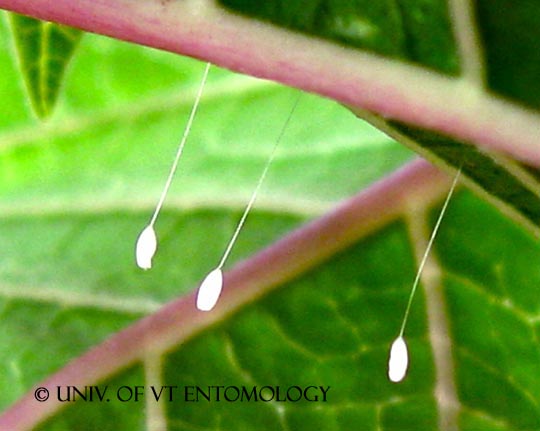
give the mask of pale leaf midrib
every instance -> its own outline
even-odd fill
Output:
[[[444,431],[457,431],[461,406],[456,383],[457,377],[452,351],[454,347],[450,331],[450,318],[447,312],[446,298],[443,291],[442,280],[443,269],[432,253],[427,258],[421,277],[421,282],[423,287],[426,304],[427,321],[429,340],[433,354],[433,358],[435,370],[435,378],[434,395],[438,405],[439,415],[439,430]],[[428,211],[412,211],[406,216],[408,233],[417,262],[421,261],[422,256],[428,246],[428,239],[430,235],[428,231]]]
[[[87,129],[94,129],[110,123],[121,123],[132,122],[136,119],[157,112],[165,112],[171,109],[192,106],[195,94],[195,84],[189,87],[181,86],[175,89],[170,89],[158,95],[150,96],[137,101],[126,101],[108,109],[55,118],[48,122],[42,123],[38,122],[7,131],[0,136],[0,154],[22,146],[32,146],[43,140],[52,141],[70,134],[80,133]],[[222,79],[218,82],[210,83],[206,86],[201,103],[207,103],[225,98],[249,95],[255,93],[267,91],[278,85],[268,81],[252,79],[236,75],[231,78]]]
[[[460,62],[462,75],[461,77],[473,87],[477,88],[480,91],[484,91],[485,84],[486,70],[484,58],[477,29],[475,24],[474,3],[470,0],[449,0],[449,16],[454,29],[454,36],[456,40]]]
[[[148,298],[132,298],[93,293],[81,292],[76,292],[72,290],[41,286],[34,285],[30,286],[19,284],[10,284],[0,280],[0,297],[9,300],[26,300],[38,303],[44,303],[57,305],[62,307],[75,308],[90,308],[126,314],[146,315],[157,311],[163,304]]]
[[[155,207],[156,199],[136,200],[107,199],[99,203],[83,200],[79,201],[39,202],[38,206],[31,202],[14,205],[8,202],[0,203],[0,221],[20,220],[24,218],[55,217],[67,219],[76,216],[116,216],[120,214],[135,215],[149,214]],[[282,195],[278,196],[260,196],[253,211],[271,213],[286,216],[297,216],[301,218],[309,218],[321,215],[338,203],[336,202],[321,201],[297,198],[293,195],[289,196]],[[164,212],[182,215],[208,210],[217,211],[242,211],[246,205],[246,198],[242,196],[210,200],[195,198],[178,198],[170,197]]]

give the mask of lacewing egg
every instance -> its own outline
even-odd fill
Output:
[[[391,381],[396,383],[402,381],[406,374],[408,367],[408,353],[406,344],[402,336],[398,336],[392,344],[388,364],[388,376]]]
[[[196,305],[199,310],[204,311],[209,311],[214,308],[220,295],[223,285],[223,276],[220,268],[216,268],[208,274],[202,283],[197,294]]]
[[[146,270],[151,268],[152,264],[152,259],[157,249],[157,240],[155,232],[152,225],[148,225],[140,234],[137,241],[136,246],[136,262],[138,266],[142,269]]]
[[[157,238],[153,226],[160,212],[165,199],[172,182],[185,144],[190,133],[193,121],[195,117],[211,65],[210,63],[207,63],[198,90],[194,103],[175,156],[164,187],[149,225],[140,233],[136,246],[136,263],[142,269],[146,270],[151,268],[152,264],[152,259],[157,249]]]

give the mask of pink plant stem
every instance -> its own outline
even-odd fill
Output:
[[[165,353],[210,325],[225,318],[240,308],[306,271],[367,235],[395,220],[412,208],[425,208],[448,192],[449,178],[424,160],[416,160],[392,175],[374,184],[366,190],[344,202],[331,212],[298,229],[252,257],[240,263],[224,275],[225,288],[219,303],[212,312],[199,312],[195,306],[195,292],[180,298],[168,304],[158,311],[116,334],[69,363],[55,374],[37,385],[21,399],[0,416],[0,429],[14,431],[29,430],[60,410],[65,404],[54,400],[54,395],[48,402],[37,402],[34,397],[34,388],[47,387],[53,395],[57,386],[64,385],[84,386],[98,383],[124,368],[150,357]]]
[[[536,112],[497,97],[464,77],[445,76],[414,65],[343,47],[314,38],[291,32],[228,12],[209,0],[76,0],[0,0],[0,7],[39,18],[62,23],[125,40],[203,59],[240,72],[273,80],[329,97],[342,103],[440,132],[489,149],[503,152],[540,168],[540,115]]]

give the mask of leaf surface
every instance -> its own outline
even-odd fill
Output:
[[[20,68],[33,110],[38,117],[45,118],[50,115],[60,92],[66,68],[77,46],[82,35],[82,31],[69,27],[55,24],[16,14],[9,14],[12,35],[17,53]]]
[[[454,170],[462,165],[467,184],[537,235],[539,231],[540,202],[537,166],[540,162],[537,149],[540,123],[537,107],[538,86],[534,56],[523,53],[537,52],[535,17],[539,14],[537,6],[527,4],[511,5],[503,0],[491,8],[482,3],[437,0],[368,2],[363,0],[344,2],[340,0],[300,2],[274,1],[263,6],[241,0],[189,2],[157,2],[145,0],[136,7],[126,9],[120,0],[110,0],[107,4],[87,2],[66,8],[63,3],[40,1],[31,8],[23,0],[0,0],[2,6],[128,40],[206,59],[214,63],[257,76],[266,77],[333,98],[378,121],[377,125],[445,170]],[[512,9],[507,19],[500,10]]]
[[[420,252],[437,215],[437,206],[427,210],[413,189],[408,209],[389,224],[283,284],[214,321],[188,315],[183,323],[197,325],[197,332],[177,345],[157,330],[155,339],[131,338],[134,344],[147,341],[167,348],[138,352],[138,360],[91,384],[107,385],[111,401],[70,403],[39,427],[44,430],[93,429],[150,429],[166,422],[171,430],[280,429],[445,430],[454,423],[460,430],[540,430],[537,323],[540,273],[535,270],[540,251],[532,235],[502,216],[497,210],[464,190],[456,195],[443,222],[427,276],[414,304],[405,335],[411,355],[410,372],[403,384],[393,385],[386,378],[387,351],[399,328]],[[89,36],[85,38],[55,115],[48,124],[38,124],[20,103],[21,96],[13,61],[3,49],[0,61],[6,73],[5,95],[18,107],[1,129],[0,224],[0,309],[3,317],[1,386],[0,405],[7,411],[0,421],[18,429],[8,407],[43,380],[92,347],[151,313],[158,322],[163,304],[190,291],[218,261],[296,97],[296,92],[266,82],[236,77],[214,67],[172,191],[156,227],[160,244],[153,271],[141,272],[134,266],[134,241],[152,213],[204,66],[163,53]],[[408,161],[412,153],[357,120],[350,112],[331,102],[303,95],[251,216],[228,263],[229,268]],[[185,386],[330,386],[327,402],[185,402]],[[151,386],[179,386],[173,401],[152,404]],[[128,385],[146,386],[141,400],[119,401],[119,389]],[[434,316],[447,316],[447,337],[436,332]],[[105,368],[117,353],[113,349],[94,366]],[[441,358],[437,340],[447,340],[450,354]],[[185,330],[164,319],[160,324],[173,332]],[[443,391],[456,403],[447,405],[437,391]],[[33,403],[30,416],[49,403]]]

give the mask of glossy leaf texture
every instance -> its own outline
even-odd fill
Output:
[[[38,117],[45,118],[50,116],[62,87],[63,79],[68,65],[78,45],[83,32],[73,28],[39,20],[16,14],[9,14],[10,25],[21,74],[24,78],[25,86],[27,90],[32,108]]]

